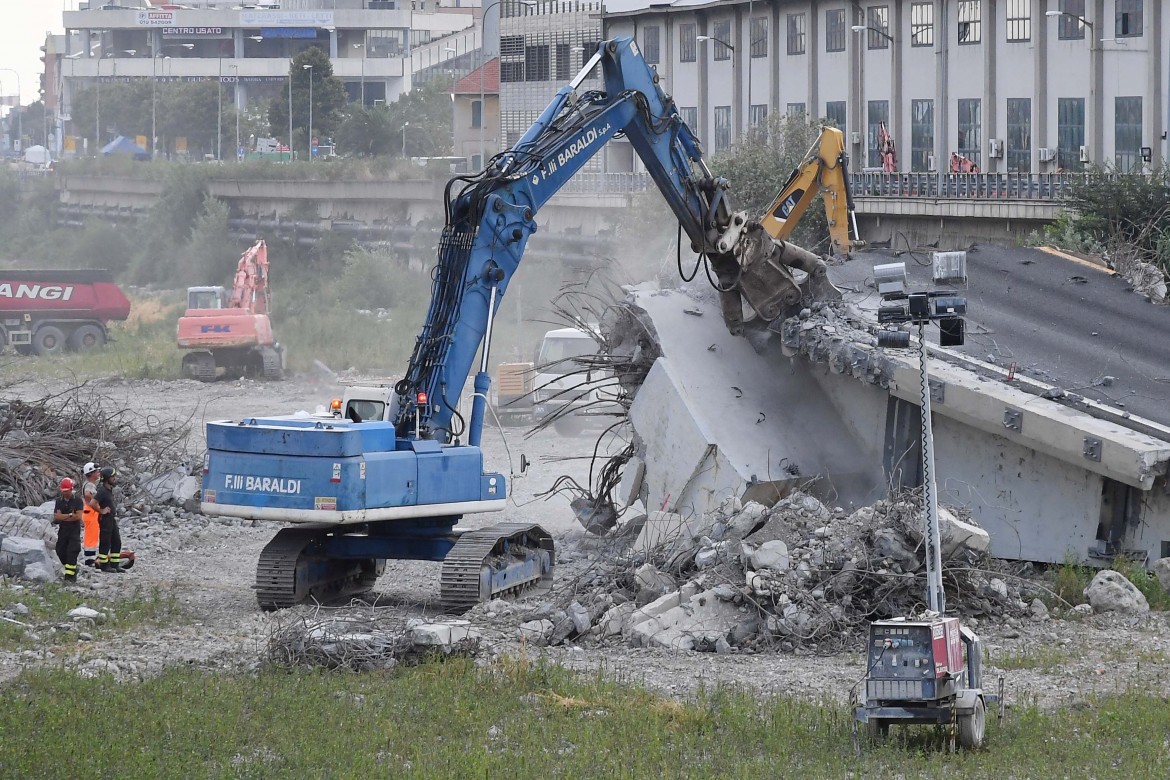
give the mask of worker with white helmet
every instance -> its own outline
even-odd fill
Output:
[[[83,502],[83,532],[82,545],[83,563],[87,566],[96,566],[100,535],[99,510],[95,497],[97,492],[100,473],[99,466],[94,462],[87,462],[83,468],[82,498]]]
[[[60,494],[55,503],[52,523],[58,524],[58,537],[56,547],[56,553],[64,567],[66,582],[75,582],[77,578],[77,561],[81,548],[82,499],[74,494],[74,484],[72,479],[66,477],[59,482]]]

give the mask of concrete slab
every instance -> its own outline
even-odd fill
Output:
[[[663,356],[654,364],[632,407],[630,418],[647,443],[644,483],[650,506],[703,513],[713,510],[726,496],[740,496],[749,485],[791,479],[795,472],[802,478],[822,477],[820,488],[842,505],[868,503],[883,487],[880,453],[854,434],[808,370],[797,370],[776,351],[759,355],[746,339],[729,335],[714,301],[698,301],[680,292],[639,293],[633,300],[651,319]]]

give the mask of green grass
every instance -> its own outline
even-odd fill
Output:
[[[16,615],[14,619],[31,626],[27,628],[5,621],[0,621],[0,649],[11,650],[37,646],[26,634],[30,631],[40,636],[42,641],[76,642],[76,633],[50,635],[49,630],[59,624],[72,622],[66,613],[78,606],[85,605],[107,614],[105,621],[95,625],[87,624],[81,629],[100,639],[138,625],[167,625],[183,619],[183,610],[173,593],[158,588],[131,584],[113,600],[107,600],[92,592],[82,593],[73,592],[54,582],[41,586],[28,587],[18,590],[0,585],[0,611],[20,602],[30,609],[28,615]]]
[[[394,672],[367,674],[267,671],[248,676],[180,668],[140,683],[118,682],[108,676],[82,680],[66,669],[30,671],[2,687],[0,777],[263,777],[528,778],[889,777],[920,778],[1161,777],[1170,772],[1170,754],[1162,747],[1170,722],[1170,710],[1160,697],[1132,693],[1091,701],[1088,707],[1042,712],[1028,705],[1011,712],[1001,727],[991,718],[988,750],[948,755],[934,729],[894,730],[890,742],[866,748],[860,761],[852,751],[850,714],[845,707],[718,689],[679,703],[599,675],[585,679],[561,668],[508,663],[480,669],[470,660],[452,660]]]
[[[1050,672],[1068,663],[1072,659],[1067,651],[1059,647],[1044,646],[1025,649],[1018,652],[1010,652],[999,655],[993,655],[988,659],[988,663],[1003,671],[1022,670],[1039,670],[1045,672]]]
[[[1082,593],[1099,570],[1093,567],[1075,563],[1070,560],[1049,570],[1049,581],[1053,592],[1058,598],[1046,597],[1049,608],[1066,609],[1069,604],[1074,605],[1088,602]],[[1152,611],[1170,611],[1170,595],[1153,574],[1146,570],[1143,564],[1118,556],[1109,567],[1125,576],[1145,596]]]

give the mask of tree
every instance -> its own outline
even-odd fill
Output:
[[[435,79],[418,89],[403,95],[389,107],[389,125],[398,137],[395,152],[407,156],[445,156],[451,154],[453,113],[451,99],[451,83],[449,79]],[[405,141],[402,134],[406,126]]]
[[[310,82],[312,97],[312,131],[318,136],[332,136],[339,126],[347,100],[343,83],[333,76],[333,68],[327,53],[316,47],[312,47],[294,57],[290,65],[290,75],[292,86],[293,118],[293,141],[289,144],[295,148],[307,149],[311,134],[308,127],[309,120]],[[287,139],[289,124],[289,97],[287,91],[283,90],[271,101],[268,112],[269,131],[273,137]]]
[[[827,120],[809,120],[802,117],[774,115],[742,138],[726,153],[715,155],[710,163],[713,172],[728,179],[731,184],[730,195],[734,210],[744,210],[753,216],[761,214],[787,182],[789,175],[805,158]],[[828,231],[823,209],[819,199],[808,208],[792,235],[795,244],[815,253],[827,251]]]
[[[386,155],[398,153],[395,143],[396,129],[392,124],[390,110],[384,106],[368,108],[354,104],[347,118],[339,126],[335,139],[339,150],[346,155],[363,157]]]
[[[10,144],[14,144],[17,138],[18,129],[24,135],[22,149],[34,145],[51,146],[47,141],[54,129],[51,118],[46,126],[45,104],[41,101],[37,101],[29,105],[15,108],[10,112],[8,133]]]

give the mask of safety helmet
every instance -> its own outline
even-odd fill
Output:
[[[113,477],[117,475],[116,469],[112,466],[103,467],[100,471],[101,480],[106,481]]]
[[[88,476],[94,472],[99,470],[98,465],[94,462],[87,462],[83,468],[83,476]]]
[[[74,488],[74,483],[72,479],[67,477],[60,480],[59,487],[61,491],[72,491]]]

